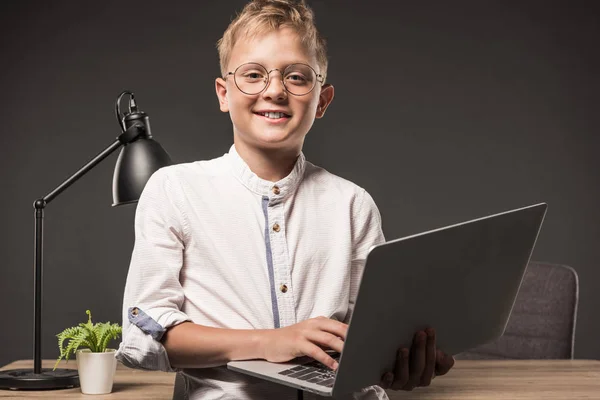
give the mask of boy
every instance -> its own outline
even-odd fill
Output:
[[[321,118],[334,97],[334,88],[325,82],[327,63],[325,44],[314,26],[312,11],[303,3],[289,0],[256,0],[249,3],[228,28],[218,45],[223,75],[214,81],[221,111],[230,113],[235,141],[228,153],[217,159],[167,167],[152,175],[138,204],[135,223],[136,239],[124,295],[123,338],[117,357],[131,367],[183,372],[187,396],[192,399],[294,399],[295,389],[235,373],[225,368],[227,361],[260,358],[279,363],[306,354],[335,370],[337,364],[323,349],[341,351],[367,252],[371,245],[384,242],[379,211],[367,191],[306,161],[301,151],[305,137],[316,118]],[[430,383],[434,372],[444,374],[452,367],[453,359],[436,350],[433,330],[417,333],[413,347],[399,351],[396,369],[382,377],[382,386],[407,390]],[[385,391],[377,385],[355,394],[353,398],[386,399]]]

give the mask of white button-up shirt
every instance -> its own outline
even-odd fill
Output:
[[[310,318],[323,316],[346,322],[350,319],[367,253],[370,247],[384,241],[379,212],[371,196],[362,188],[306,161],[304,155],[300,155],[291,173],[278,182],[268,182],[254,174],[232,146],[228,154],[215,159],[171,166],[157,171],[148,182],[138,203],[135,220],[135,243],[125,289],[123,308],[123,339],[117,354],[119,360],[132,367],[173,371],[160,339],[167,328],[185,321],[211,327],[235,329],[265,329],[289,326]],[[233,372],[223,367],[182,370],[190,399],[295,399],[295,389]],[[378,386],[363,390],[356,398],[387,399],[385,392]]]

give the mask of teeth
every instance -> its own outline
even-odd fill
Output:
[[[283,113],[277,112],[266,112],[268,113],[264,113],[263,115],[271,119],[276,119],[281,118],[285,115]]]

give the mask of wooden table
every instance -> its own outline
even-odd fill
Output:
[[[390,399],[415,400],[485,400],[489,399],[500,400],[549,400],[600,399],[600,361],[596,360],[503,360],[485,361],[457,360],[455,366],[447,375],[435,378],[430,387],[424,388],[417,388],[411,392],[388,392]]]
[[[404,400],[485,400],[489,399],[506,400],[544,400],[600,399],[600,360],[547,360],[482,361],[458,360],[455,367],[448,375],[436,378],[429,388],[418,388],[411,392],[389,392],[391,399]],[[99,399],[172,399],[174,374],[169,373],[132,370],[119,364],[112,394],[93,397]],[[68,399],[92,399],[81,393],[79,388],[59,391],[8,391],[0,390],[0,398],[21,399],[53,398]],[[0,369],[31,368],[33,364],[31,360],[12,363]],[[75,368],[75,361],[61,364],[61,368]],[[44,360],[43,367],[53,367],[54,360]]]
[[[175,374],[155,371],[146,371],[130,369],[118,363],[112,393],[108,395],[83,395],[79,387],[70,389],[46,391],[22,391],[0,390],[0,399],[36,399],[40,398],[57,399],[104,399],[122,399],[137,400],[172,399],[174,386]],[[20,360],[7,365],[0,370],[24,368],[33,368],[33,360]],[[68,368],[77,369],[74,358],[67,363],[61,361],[58,368]],[[53,368],[55,361],[51,360],[42,360],[42,368]]]

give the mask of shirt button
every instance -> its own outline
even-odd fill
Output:
[[[134,307],[131,312],[133,314],[131,315],[137,316],[139,313],[139,309],[136,307]]]
[[[288,290],[288,289],[287,285],[283,284],[280,287],[280,289],[282,293],[286,293]]]
[[[272,190],[275,195],[279,195],[280,194],[280,190],[278,186],[273,186]]]
[[[280,227],[279,224],[275,223],[272,228],[275,232],[279,232],[280,231]]]

